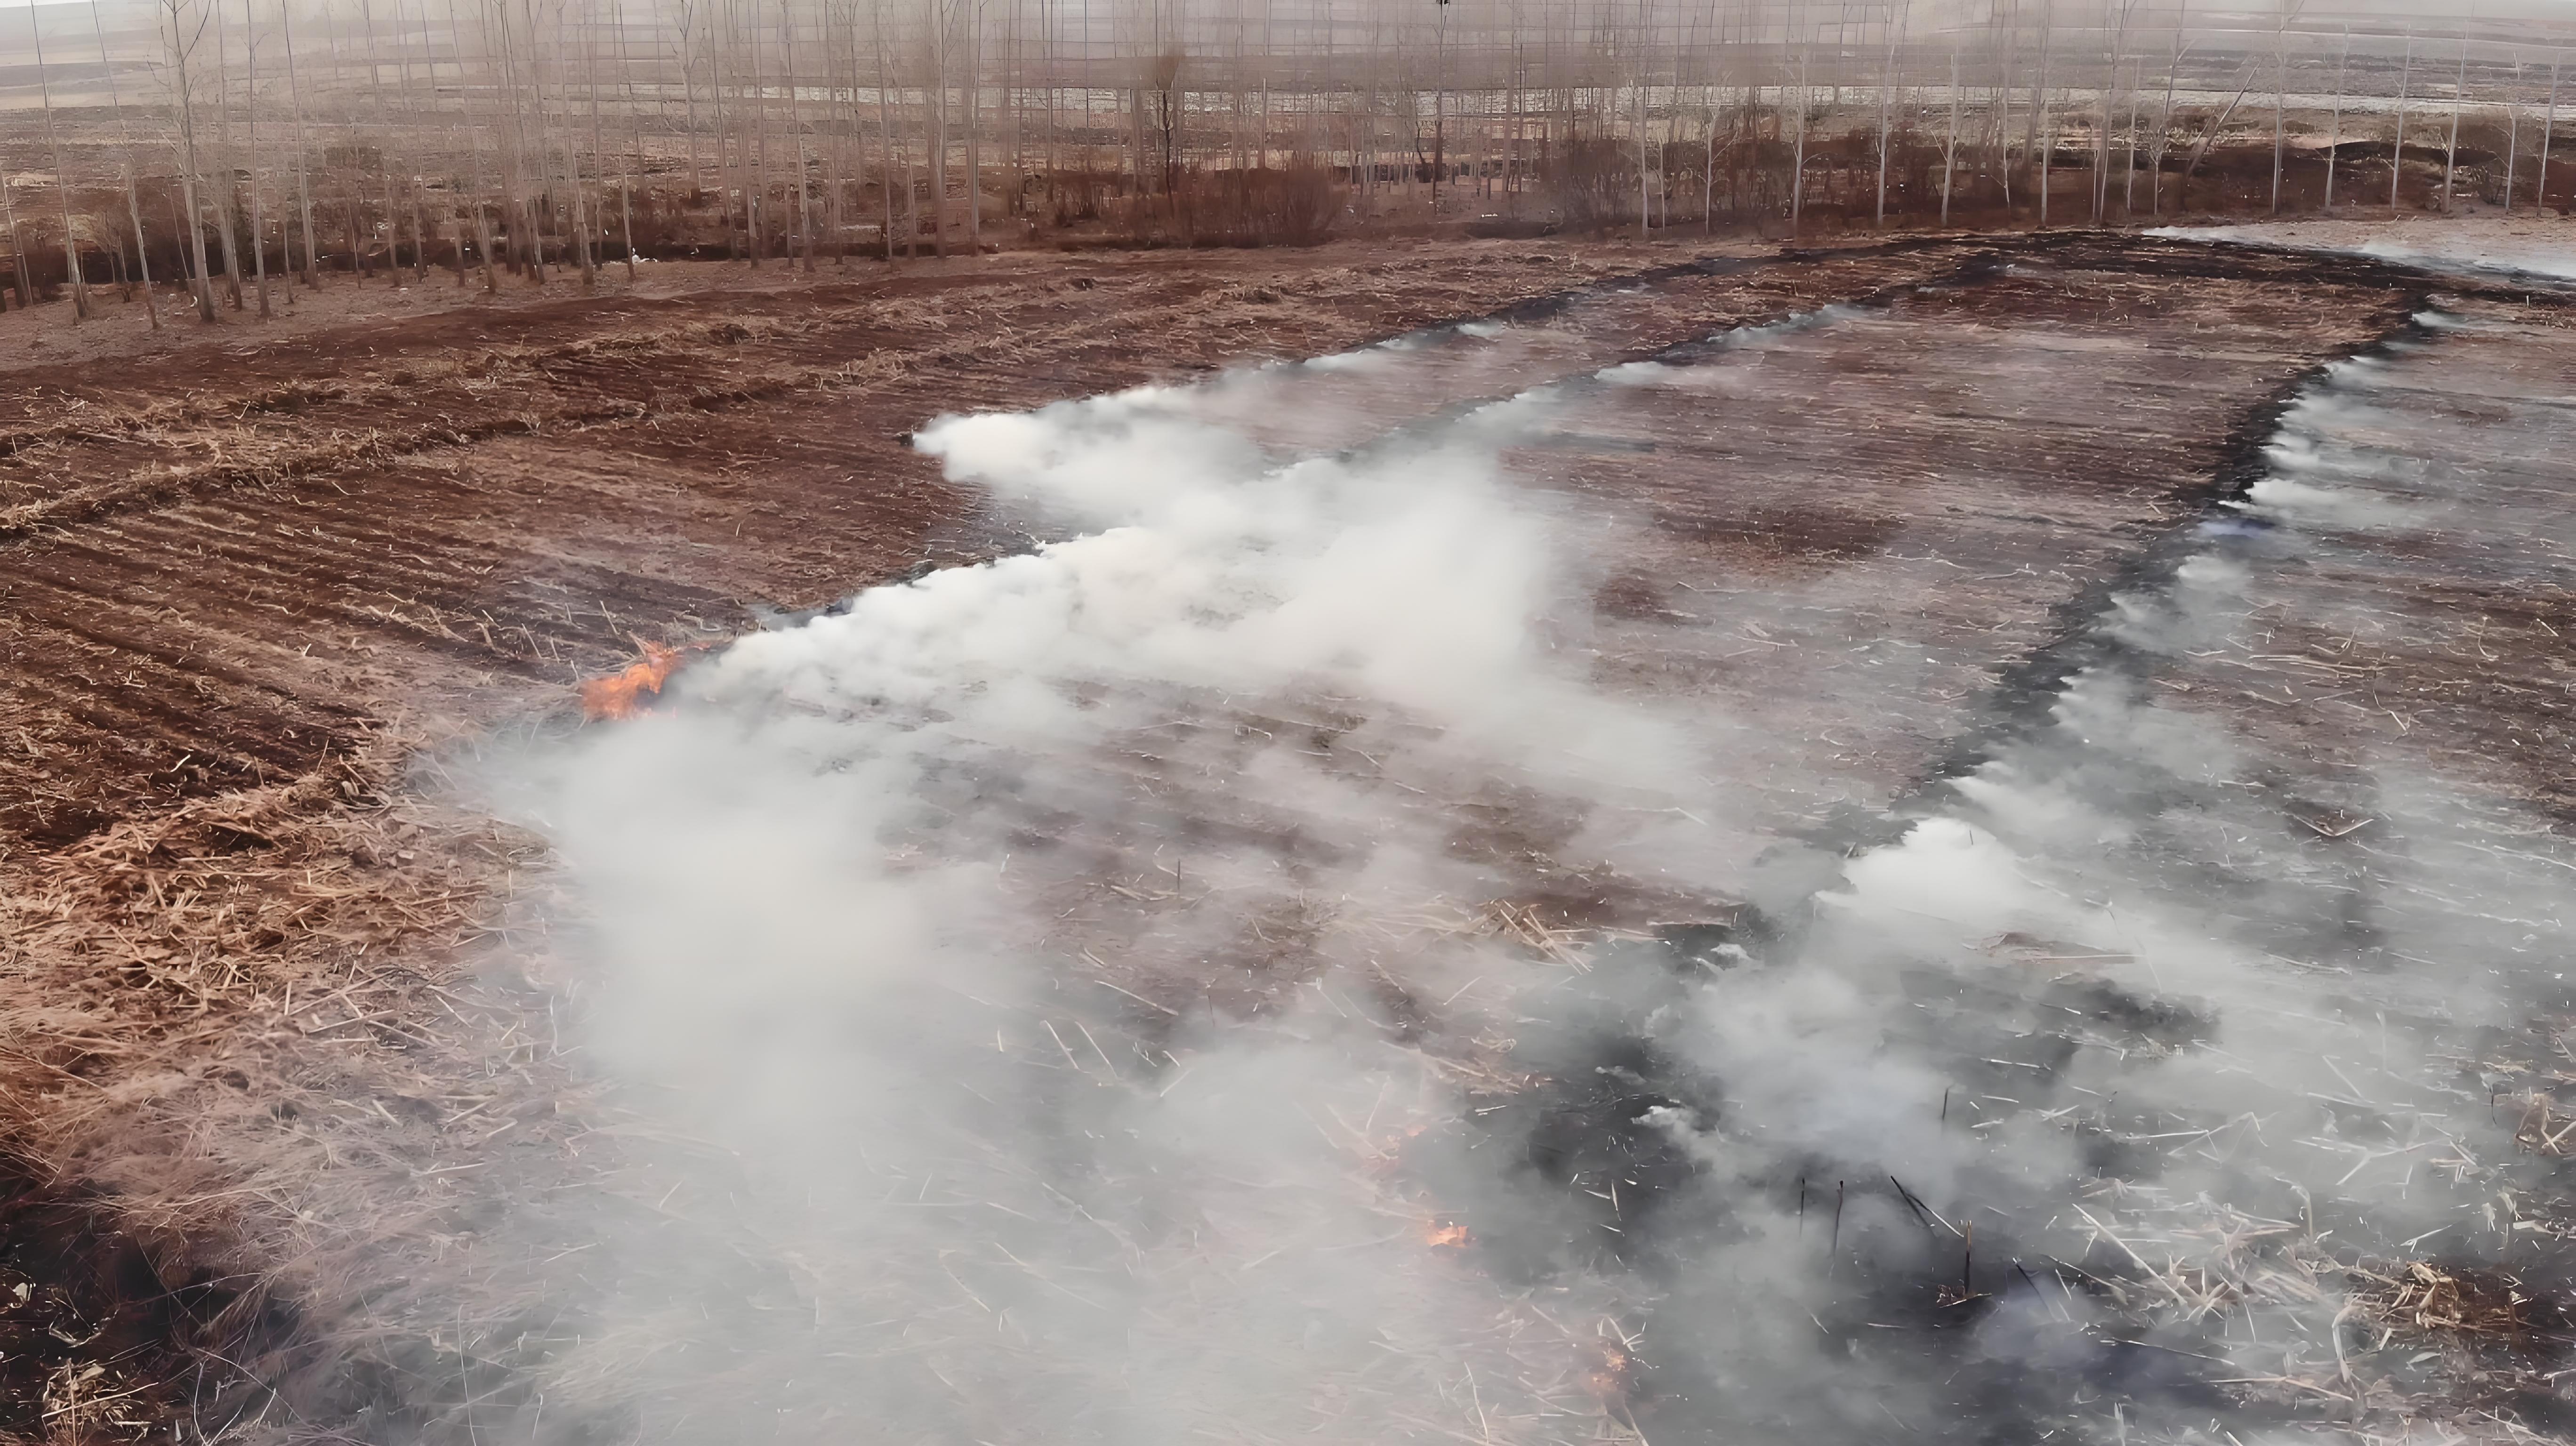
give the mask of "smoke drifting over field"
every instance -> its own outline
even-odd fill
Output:
[[[1404,1141],[1460,1115],[1460,1071],[1494,1073],[1461,1024],[1509,1027],[1507,1002],[1550,968],[1473,931],[1493,874],[1451,856],[1445,803],[1501,788],[1572,798],[1699,801],[1712,768],[1680,721],[1593,694],[1537,633],[1572,560],[1551,555],[1544,518],[1504,494],[1473,418],[1450,435],[1381,456],[1274,463],[1233,433],[1193,420],[1193,394],[1141,392],[1034,414],[941,421],[921,438],[959,474],[1087,529],[1072,542],[860,596],[847,613],[749,640],[686,677],[687,705],[608,740],[572,764],[558,806],[566,849],[595,884],[618,977],[603,1008],[602,1046],[636,1078],[672,1087],[676,1118],[738,1150],[761,1195],[740,1224],[790,1247],[825,1318],[734,1343],[779,1367],[758,1399],[847,1355],[874,1361],[811,1400],[967,1434],[1165,1440],[1224,1423],[1300,1422],[1343,1439],[1388,1439],[1473,1406],[1527,1415],[1532,1385],[1583,1410],[1586,1359],[1536,1312],[1502,1321],[1507,1302],[1441,1239],[1452,1221],[1406,1177]],[[1681,818],[1644,813],[1599,846],[1688,858]],[[1598,1351],[1598,1302],[1576,1301],[1567,1326]]]
[[[1746,820],[1723,699],[1643,693],[1597,681],[1590,600],[1643,521],[1586,514],[1510,480],[1507,451],[1579,431],[1600,388],[1724,415],[1732,357],[1857,313],[1837,311],[1475,406],[1349,452],[1265,447],[1332,385],[1407,385],[1407,347],[925,428],[918,445],[1070,540],[859,595],[843,612],[747,639],[673,680],[674,704],[541,763],[537,804],[595,914],[590,1038],[627,1098],[659,1200],[606,1231],[600,1328],[549,1386],[567,1413],[629,1413],[649,1438],[980,1440],[1886,1440],[1892,1434],[2213,1440],[2413,1383],[2355,1367],[2355,1259],[2493,1260],[2499,1166],[2513,1142],[2454,1058],[2470,1031],[2529,1005],[2529,963],[2564,949],[2562,861],[2480,850],[2504,821],[2398,751],[2319,769],[2194,694],[2251,631],[2359,626],[2304,577],[2422,511],[2374,432],[2374,389],[2415,350],[2337,368],[2289,407],[2262,479],[2172,547],[2173,563],[2088,626],[2054,705],[1872,839],[1770,838]],[[1415,348],[1510,348],[1510,328],[1418,337]]]

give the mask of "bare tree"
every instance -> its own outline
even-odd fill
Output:
[[[693,198],[704,193],[705,187],[699,142],[699,127],[696,110],[693,55],[690,48],[696,10],[694,0],[676,0],[674,7],[686,129],[688,134]]]
[[[1876,202],[1874,223],[1882,229],[1885,225],[1891,130],[1891,97],[1894,86],[1895,60],[1902,19],[1892,17],[1888,23],[1885,50],[1881,68],[1879,88]]]
[[[2129,107],[2123,181],[2122,218],[2124,222],[2134,219],[2134,195],[2139,148],[2139,132],[2143,113],[2144,63],[2143,58],[2133,64],[2130,72]]]
[[[810,205],[804,128],[798,95],[794,56],[797,42],[788,0],[780,0],[780,17],[783,65],[788,101],[789,127],[796,140],[795,167],[793,178],[803,269],[810,275],[814,270],[814,237]]]
[[[138,165],[123,109],[113,61],[109,54],[98,0],[91,0],[94,31],[98,41],[103,73],[108,83],[119,138],[126,198],[137,249],[137,265],[147,317],[152,330],[162,329],[157,300],[153,294],[149,263],[149,245],[140,216]]]
[[[1811,99],[1808,83],[1809,46],[1803,42],[1800,47],[1796,97],[1794,101],[1795,127],[1791,181],[1791,235],[1797,235],[1801,224],[1804,196],[1807,120]]]
[[[2333,208],[2340,143],[2340,119],[2343,107],[2350,50],[2350,27],[2346,24],[2343,34],[2343,43],[2339,54],[2331,119],[2323,209],[2330,213]]]
[[[250,248],[259,316],[265,319],[272,315],[265,270],[265,235],[261,193],[256,111],[257,82],[255,17],[250,9],[250,0],[244,0],[246,65],[245,106],[248,169],[250,184]]]
[[[893,114],[891,74],[889,69],[881,6],[871,6],[871,20],[876,59],[875,86],[878,100],[882,146],[881,164],[884,258],[891,266],[895,261],[896,217],[894,159],[896,136]]]
[[[2508,154],[2504,190],[2504,209],[2507,215],[2511,213],[2518,181],[2519,141],[2519,108],[2514,102],[2514,94],[2520,90],[2523,62],[2517,57],[2514,62],[2514,76],[2503,105],[2509,128]]]
[[[2297,0],[2281,0],[2274,41],[2276,83],[2270,212],[2277,215],[2279,211],[2284,165],[2285,142],[2286,71],[2287,25],[2301,7]]]
[[[980,223],[982,207],[983,158],[982,153],[983,24],[984,6],[981,0],[960,0],[966,14],[968,37],[963,92],[966,109],[966,238],[970,254],[981,255]]]
[[[165,24],[164,40],[172,69],[171,92],[181,144],[181,186],[188,256],[193,265],[193,279],[201,322],[215,322],[216,308],[210,277],[196,187],[200,170],[188,60],[200,42],[208,20],[200,17],[192,29],[188,23],[191,0],[159,0],[158,19]],[[20,281],[22,302],[26,291],[22,251]],[[6,196],[5,183],[0,183],[0,199]],[[9,223],[14,238],[16,230],[13,214]]]
[[[1446,170],[1445,153],[1447,98],[1447,34],[1450,0],[1436,0],[1435,62],[1433,91],[1434,113],[1432,172],[1429,201],[1434,216],[1438,214],[1440,189]],[[1643,195],[1643,170],[1641,153],[1641,239],[1646,229]],[[1640,76],[1641,130],[1640,149],[1643,153],[1642,114],[1644,78]]]
[[[2163,165],[2170,143],[2175,92],[2181,58],[2186,48],[2182,23],[2182,12],[2178,12],[2172,52],[2169,60],[2167,81],[2155,139],[2150,148],[2150,170],[2152,178],[2151,215],[2161,217]]]
[[[2462,35],[2441,198],[2441,210],[2450,211],[2457,166],[2459,132],[2466,91],[2465,75],[2470,38],[2465,30]]]
[[[386,108],[371,0],[358,0],[364,35],[368,90],[376,115],[380,187],[383,198],[389,276],[398,288],[402,283],[399,243],[400,235],[393,191],[393,171],[396,152],[393,123]],[[415,262],[418,258],[419,242],[415,212]]]
[[[1956,156],[1960,116],[1961,90],[1959,81],[1960,59],[1960,44],[1954,41],[1950,55],[1949,78],[1949,117],[1944,149],[1944,167],[1941,194],[1940,225],[1946,229],[1950,223],[1953,186],[1956,174]]]
[[[34,0],[30,0],[28,7],[43,117],[43,129],[55,179],[67,280],[72,292],[74,324],[91,316],[92,307],[79,257],[78,239],[71,210],[69,177],[65,171],[50,102],[50,85],[43,56],[42,25]]]
[[[752,127],[750,152],[745,156],[747,217],[751,232],[750,257],[755,268],[766,253],[776,220],[770,212],[771,172],[767,142],[770,116],[762,62],[761,19],[756,7],[742,28],[749,54],[750,99],[745,107]]]
[[[2407,103],[2411,84],[2411,66],[2413,45],[2412,26],[2407,31],[2405,54],[2395,112],[2389,206],[2393,211],[2398,207],[2402,174]]]
[[[957,0],[930,0],[927,78],[931,87],[930,120],[930,183],[935,255],[946,257],[948,248],[947,203],[947,165],[949,157],[948,97],[951,51]]]
[[[498,283],[491,236],[485,208],[482,138],[476,122],[471,96],[471,84],[464,67],[463,32],[458,19],[455,0],[448,0],[447,7],[451,34],[457,51],[460,94],[463,98],[464,122],[472,164],[471,190],[465,199],[474,232],[476,251],[487,295],[498,295]]]
[[[558,2],[555,19],[558,94],[567,120],[564,169],[570,208],[570,228],[585,292],[595,290],[597,279],[593,229],[585,184],[582,178],[578,131],[573,128],[569,67],[563,33],[568,5]]]
[[[0,224],[4,224],[9,234],[19,304],[23,308],[33,305],[33,292],[24,239],[15,210],[12,189],[5,173],[5,167],[0,167]]]
[[[2555,114],[2559,104],[2561,68],[2564,56],[2563,51],[2553,58],[2550,98],[2539,153],[2539,175],[2536,185],[2534,200],[2535,209],[2544,206],[2548,182],[2548,170],[2554,133]]]
[[[632,132],[631,160],[620,186],[621,221],[624,238],[624,261],[630,285],[637,279],[638,256],[634,239],[632,193],[635,182],[646,174],[641,108],[636,101],[632,64],[627,52],[627,24],[622,0],[612,0],[611,17],[617,36],[617,61]]]
[[[298,82],[291,25],[287,0],[279,0],[281,36],[285,50],[291,107],[293,111],[297,152],[298,205],[304,246],[303,279],[308,286],[320,286],[318,255],[315,237],[309,175],[309,142],[300,86]],[[450,0],[451,26],[453,30],[453,0]]]

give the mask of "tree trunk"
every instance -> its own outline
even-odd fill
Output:
[[[710,99],[714,129],[714,168],[719,192],[718,209],[723,222],[728,259],[739,259],[742,253],[735,243],[733,196],[740,178],[732,168],[728,148],[733,129],[738,128],[740,106],[735,107],[735,122],[728,126],[723,99],[723,79],[725,67],[725,48],[722,28],[719,23],[720,11],[710,8],[709,20]]]
[[[767,143],[769,112],[766,97],[766,80],[763,68],[759,18],[756,9],[744,31],[750,52],[751,118],[751,152],[745,156],[746,172],[747,219],[751,227],[749,250],[755,269],[768,251],[776,224],[771,212],[771,173]]]
[[[879,116],[881,135],[881,191],[883,203],[883,228],[884,258],[891,267],[895,260],[895,226],[896,216],[894,163],[895,129],[881,7],[872,7],[871,14],[876,53],[876,89],[879,101]]]
[[[693,23],[692,7],[686,3],[680,7],[679,38],[685,122],[689,137],[692,199],[702,196],[705,190],[704,173],[700,154],[699,133],[694,90],[694,66],[690,46]]]
[[[256,123],[256,37],[250,0],[244,0],[246,56],[245,110],[250,183],[250,248],[259,316],[265,320],[272,314],[265,270],[265,236]]]
[[[379,168],[378,175],[387,252],[388,277],[398,289],[403,284],[400,251],[400,222],[395,196],[394,168],[395,164],[394,128],[385,102],[370,0],[359,0],[365,43],[364,57],[369,95],[376,117]]]
[[[2395,112],[2395,127],[2389,204],[2393,212],[2399,207],[2407,101],[2411,84],[2412,33],[2409,27],[2404,63],[2401,72],[2401,85]]]
[[[2150,167],[2153,192],[2151,196],[2151,216],[2161,217],[2163,163],[2170,144],[2172,117],[2180,57],[2186,48],[2179,20],[2175,32],[2174,49],[2169,60],[2167,88],[2160,111],[2158,136],[2150,149]]]
[[[170,27],[168,42],[174,73],[172,93],[176,106],[182,153],[181,186],[188,245],[187,253],[193,263],[193,280],[201,321],[210,324],[217,319],[196,192],[196,180],[199,169],[193,121],[193,104],[185,60],[195,41],[183,39],[181,0],[160,0],[161,8],[167,14]],[[22,304],[27,296],[22,250],[19,276]],[[0,178],[0,202],[5,202],[7,191],[5,178]],[[8,220],[14,244],[17,235],[13,211]]]
[[[611,22],[616,28],[618,69],[632,129],[633,150],[620,193],[625,263],[630,284],[636,280],[638,259],[633,232],[631,193],[635,180],[646,175],[640,107],[635,96],[632,63],[627,53],[627,31],[623,11],[623,0],[612,0]]]
[[[593,230],[577,141],[578,131],[573,128],[568,65],[565,61],[567,51],[562,32],[564,13],[558,10],[556,30],[556,52],[558,59],[558,93],[566,114],[565,174],[569,190],[570,227],[585,292],[595,291],[597,278]]]
[[[151,330],[161,330],[157,301],[153,293],[148,257],[148,241],[140,217],[138,170],[131,139],[122,110],[121,97],[104,36],[99,0],[91,0],[94,29],[99,42],[103,73],[109,85],[122,154],[126,199],[137,248],[135,272],[140,278],[144,303]]]
[[[425,224],[426,210],[417,166],[405,169],[405,183],[411,215],[414,244],[414,275],[416,280],[425,280],[427,267],[425,249],[430,234]],[[395,43],[400,91],[414,127],[427,124],[414,101],[410,64],[405,42],[401,0],[391,0],[394,14]],[[459,286],[465,283],[460,243],[457,270]],[[424,7],[424,43],[427,44],[428,26]],[[435,113],[434,74],[430,112]],[[424,143],[423,154],[429,153]]]
[[[973,0],[966,0],[969,32],[963,91],[966,107],[966,227],[969,254],[980,255],[981,182],[983,174],[981,149],[982,117],[982,7]]]
[[[1883,230],[1886,222],[1886,203],[1892,124],[1891,106],[1897,39],[1897,21],[1891,18],[1879,86],[1878,158],[1874,224]]]
[[[234,310],[244,310],[237,237],[239,209],[229,123],[229,72],[224,41],[220,0],[216,0],[212,26],[217,42],[217,98],[218,102],[217,167],[221,180],[213,198],[218,212],[220,252],[224,262],[227,300]]]
[[[2333,207],[2340,146],[2340,116],[2345,94],[2349,55],[2350,29],[2347,24],[2344,34],[2344,41],[2339,57],[2330,127],[2330,138],[2323,207],[2330,214]]]
[[[1959,67],[1960,55],[1959,44],[1954,41],[1950,64],[1950,113],[1944,152],[1944,172],[1941,201],[1941,226],[1946,229],[1950,223],[1952,195],[1955,179],[1960,103]]]
[[[2219,116],[2197,142],[2178,182],[2177,208],[2187,208],[2189,182],[2209,150],[2216,142],[2233,113],[2250,89],[2259,69],[2259,56],[2248,63],[2246,78],[2239,90]]]
[[[2044,179],[2047,158],[2040,156],[2039,151],[2044,115],[2050,108],[2047,98],[2050,63],[2053,57],[2053,9],[2043,11],[2039,57],[2023,151],[2025,165],[2035,160],[2041,165]]]
[[[2057,107],[2043,94],[2040,99],[2042,118],[2040,147],[2037,152],[2039,206],[2038,227],[2045,230],[2050,223],[2051,187],[2053,164],[2057,143]]]
[[[796,212],[803,255],[803,269],[810,276],[814,270],[814,239],[808,188],[806,151],[794,60],[796,37],[787,0],[781,0],[782,48],[782,65],[788,98],[789,128],[796,138],[795,167],[792,182],[796,197]]]
[[[1795,139],[1791,183],[1791,214],[1793,238],[1798,235],[1802,216],[1807,111],[1809,106],[1808,78],[1808,47],[1802,45],[1800,52],[1795,113]]]
[[[468,201],[477,254],[487,295],[497,295],[498,283],[484,201],[485,181],[480,133],[476,128],[470,97],[470,87],[465,76],[461,26],[458,22],[455,0],[448,0],[451,31],[458,58],[460,95],[464,97],[464,118],[472,160],[472,188]]]
[[[2117,101],[2120,76],[2125,62],[2125,16],[2122,25],[2113,32],[2110,45],[2108,78],[2097,97],[2093,174],[2091,188],[2091,223],[2096,226],[2104,224],[2107,216],[2111,150],[2112,115]]]
[[[294,116],[297,151],[297,177],[299,214],[304,245],[303,281],[310,287],[319,287],[319,269],[309,177],[309,148],[297,74],[287,0],[279,0],[282,38],[286,52],[291,106]],[[450,0],[451,25],[453,30],[453,0]]]
[[[593,143],[592,152],[594,169],[599,172],[604,190],[607,172],[602,115],[599,99],[597,69],[597,38],[598,12],[595,5],[585,5],[582,18],[585,38],[584,57],[585,80]],[[605,219],[601,218],[594,230],[603,245],[606,231]]]
[[[2285,9],[2276,31],[2275,52],[2276,74],[2274,142],[2269,210],[2274,216],[2279,213],[2285,155],[2286,59],[2286,24],[2289,12]]]
[[[2124,161],[2122,220],[2125,224],[2134,221],[2134,191],[2139,147],[2138,137],[2143,108],[2143,59],[2132,67],[2129,95],[2131,102],[2127,128],[2128,141]]]
[[[34,296],[23,237],[15,213],[12,189],[5,175],[0,173],[0,224],[5,224],[10,239],[18,298],[22,309],[31,306]]]
[[[2518,178],[2519,140],[2519,111],[2509,92],[2504,108],[2507,115],[2509,131],[2508,159],[2504,189],[2504,212],[2511,215]],[[2521,64],[2517,61],[2514,89],[2519,90]]]
[[[932,216],[935,255],[947,256],[947,167],[949,140],[947,126],[949,70],[949,32],[952,19],[943,0],[932,0],[931,79],[932,86],[930,167]]]
[[[62,241],[68,282],[72,293],[74,324],[91,316],[92,307],[81,265],[70,205],[70,182],[65,172],[50,105],[50,86],[43,55],[41,36],[42,25],[34,0],[30,0],[29,11],[45,137],[54,174],[63,236]]]
[[[2441,209],[2446,213],[2450,212],[2456,172],[2458,140],[2465,94],[2465,69],[2469,42],[2464,31],[2461,43],[2460,56],[2450,128],[2441,201]]]
[[[2555,114],[2559,103],[2562,56],[2553,59],[2551,94],[2539,154],[2539,172],[2534,199],[2535,210],[2545,206],[2549,163],[2554,132]]]

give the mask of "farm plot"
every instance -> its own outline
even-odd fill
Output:
[[[2535,1194],[2509,1171],[2519,1129],[2548,1145],[2547,1064],[2498,1044],[2547,1001],[2436,1009],[2401,977],[2387,999],[2315,978],[2438,926],[2352,914],[2375,797],[2287,780],[2331,747],[2447,747],[2545,798],[2556,708],[2526,667],[2549,616],[2472,625],[2459,591],[2537,599],[2558,585],[2546,536],[2558,300],[2503,284],[2176,240],[1941,241],[1637,268],[1628,256],[1025,266],[871,291],[522,311],[506,343],[459,351],[434,325],[353,380],[290,356],[209,365],[208,396],[174,411],[70,387],[9,458],[12,806],[6,862],[23,1153],[201,1308],[165,1325],[166,1355],[70,1360],[31,1407],[99,1433],[192,1411],[267,1430],[676,1436],[758,1407],[787,1437],[865,1409],[917,1433],[1053,1439],[1218,1432],[1340,1440],[2183,1429],[2187,1418],[2543,1411],[2549,1330],[2400,1342],[2396,1324],[2429,1279],[2465,1300],[2547,1277],[2335,1221],[2382,1205],[2270,1154],[2268,1135],[2197,1206],[2147,1156],[2234,1130],[2358,1142],[2362,1166],[2428,1140],[2423,1102],[2254,1069],[2277,1105],[2203,1117],[2251,1020],[2390,1021],[2389,1079],[2477,1043],[2525,1090],[2451,1184]],[[2316,707],[2258,710],[2201,675],[2294,665],[2171,642],[2212,572],[2303,592],[2228,618],[2344,608],[2317,588],[2430,612],[2337,653],[2402,705],[2400,740]],[[2345,370],[2367,353],[2389,393],[2455,421],[2432,553],[2296,529],[2289,453],[2413,455],[2434,422],[2330,434]],[[670,701],[627,723],[576,730],[574,690],[645,644],[696,649]],[[2553,864],[2549,806],[2470,839]],[[2222,883],[2240,902],[2195,933],[2189,903]]]

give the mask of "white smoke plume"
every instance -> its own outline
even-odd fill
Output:
[[[1760,888],[1764,851],[1831,855],[1743,822],[1723,702],[1617,691],[1587,661],[1588,599],[1631,526],[1513,484],[1502,450],[1579,421],[1603,385],[1720,409],[1738,353],[1844,319],[1829,313],[1668,360],[1581,373],[1339,452],[1315,452],[1299,410],[1359,375],[1403,386],[1407,347],[925,428],[918,445],[1067,540],[860,595],[839,613],[746,639],[680,675],[671,707],[531,760],[514,782],[586,900],[587,1034],[634,1121],[635,1203],[603,1232],[594,1328],[547,1382],[561,1420],[650,1440],[1323,1441],[1858,1440],[2010,1434],[2216,1440],[2231,1398],[2342,1390],[2359,1407],[2337,1251],[2461,1229],[2512,1143],[2442,1061],[2469,1027],[2504,1018],[2511,980],[2402,964],[2564,946],[2549,860],[2499,867],[2453,783],[2391,758],[2366,779],[2388,854],[2346,851],[2270,797],[2278,745],[2162,695],[2155,680],[2298,599],[2292,562],[2453,505],[2408,496],[2403,461],[2343,438],[2372,407],[2373,365],[2322,378],[2285,418],[2269,472],[2175,569],[2098,622],[2118,657],[2070,679],[2050,719],[1803,890]],[[1556,928],[1522,902],[1575,879],[1601,904],[1593,928]],[[1456,357],[1540,344],[1485,326],[1408,344]]]
[[[680,1366],[646,1431],[733,1433],[744,1401],[789,1408],[800,1433],[857,1412],[889,1431],[993,1439],[1175,1440],[1207,1432],[1389,1441],[1495,1420],[1602,1420],[1601,1394],[1582,1383],[1622,1351],[1597,1292],[1572,1283],[1513,1300],[1467,1265],[1458,1227],[1400,1168],[1406,1140],[1461,1113],[1467,1085],[1494,1072],[1513,997],[1560,966],[1486,935],[1478,908],[1504,890],[1494,868],[1458,858],[1448,805],[1538,793],[1603,806],[1700,797],[1716,771],[1680,720],[1596,694],[1540,629],[1574,577],[1541,507],[1506,492],[1491,457],[1508,424],[1478,416],[1375,455],[1280,460],[1198,415],[1283,383],[1258,373],[1200,392],[1145,390],[1030,414],[942,419],[919,442],[965,477],[1080,534],[1030,553],[861,594],[846,612],[746,640],[685,675],[684,702],[562,759],[542,810],[599,911],[595,954],[611,971],[594,1020],[602,1056],[663,1126],[720,1144],[742,1172],[730,1202],[677,1197],[760,1247],[693,1239],[688,1250],[777,1251],[795,1320],[709,1319],[696,1267],[628,1263],[611,1333],[569,1377],[629,1391],[683,1349],[721,1368]],[[1689,858],[1682,818],[1644,808],[1583,828],[1589,851]],[[726,1381],[735,1407],[691,1428],[680,1419]]]

